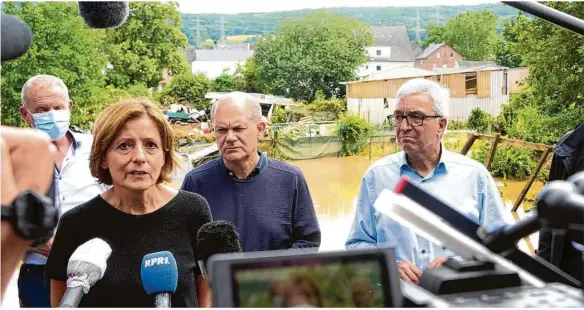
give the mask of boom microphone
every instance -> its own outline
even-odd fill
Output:
[[[118,1],[99,1],[93,2],[83,1],[79,1],[78,8],[79,15],[81,16],[85,24],[88,28],[99,29],[116,28],[122,25],[126,21],[129,14],[129,7],[128,2]]]
[[[565,228],[573,224],[581,225],[584,224],[584,196],[577,194],[577,190],[575,185],[566,181],[555,180],[548,183],[537,195],[537,213],[548,222],[552,228]]]
[[[203,259],[198,261],[203,277],[207,279],[207,275],[205,265],[210,257],[215,254],[224,253],[241,253],[242,251],[239,241],[239,236],[234,225],[227,221],[219,220],[204,224],[199,230],[197,234],[197,249],[199,253],[198,257]]]
[[[26,53],[32,44],[32,33],[30,27],[23,21],[14,15],[1,14],[1,34],[0,38],[1,54],[1,62],[14,59]]]
[[[112,251],[110,246],[104,241],[98,238],[94,238],[79,246],[70,257],[67,268],[67,275],[68,279],[66,283],[67,289],[61,301],[59,307],[64,308],[77,308],[84,294],[87,294],[90,288],[99,280],[103,277],[107,266],[107,261]]]
[[[143,287],[148,295],[155,295],[155,308],[171,308],[171,294],[176,292],[178,281],[178,273],[176,261],[172,253],[168,251],[163,251],[145,255],[142,261],[141,270],[141,278]]]

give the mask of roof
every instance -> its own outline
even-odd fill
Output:
[[[375,46],[391,46],[391,53],[389,61],[396,62],[410,62],[415,60],[405,26],[371,26],[371,28],[375,37]]]
[[[429,45],[422,53],[415,57],[417,59],[424,59],[428,57],[442,46],[446,45],[446,43],[442,43],[436,44],[433,43]]]
[[[417,68],[403,67],[397,68],[392,70],[384,71],[386,75],[369,75],[366,79],[357,81],[345,82],[341,84],[354,84],[364,82],[383,80],[389,80],[405,78],[426,77],[433,76],[454,74],[463,73],[485,71],[495,71],[507,69],[506,67],[494,66],[487,66],[489,67],[473,68],[469,69],[459,68],[445,68],[435,69],[434,71],[430,71]]]
[[[368,75],[363,78],[363,80],[375,80],[386,79],[405,78],[432,75],[435,73],[428,70],[406,66],[404,66],[388,70],[375,72]]]
[[[423,52],[423,48],[415,42],[413,41],[411,42],[410,42],[412,50],[414,57],[418,56],[419,55]]]
[[[184,50],[186,57],[188,63],[192,63],[195,59],[195,53],[196,47],[191,45],[188,45]]]
[[[253,50],[243,49],[224,49],[206,50],[203,49],[195,51],[195,61],[244,61],[248,59],[253,56],[254,52]]]
[[[496,63],[493,61],[462,61],[459,63],[459,67],[462,68],[474,68],[492,66],[496,66]]]

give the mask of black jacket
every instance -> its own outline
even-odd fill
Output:
[[[584,171],[584,122],[573,130],[564,135],[558,143],[554,152],[552,163],[550,168],[549,181],[558,180],[565,180],[577,172]],[[540,233],[538,250],[536,250],[536,255],[557,266],[564,271],[576,278],[582,281],[584,277],[584,268],[583,253],[573,247],[571,239],[568,235],[566,238],[556,237],[552,237],[552,232],[543,230]],[[557,247],[559,241],[560,252],[552,249]]]

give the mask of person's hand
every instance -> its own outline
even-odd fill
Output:
[[[444,257],[437,257],[428,265],[428,269],[431,269],[439,267],[445,262],[446,262],[448,258]]]
[[[30,251],[36,253],[40,254],[46,257],[48,257],[51,249],[54,237],[50,238],[45,244],[40,245],[31,249]]]
[[[410,283],[419,284],[419,280],[422,274],[422,273],[412,262],[408,261],[399,261],[401,262],[397,262],[398,266],[399,275],[401,279],[405,281]]]

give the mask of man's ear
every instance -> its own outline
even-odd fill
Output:
[[[261,121],[257,123],[258,137],[263,137],[263,135],[267,125],[264,121]]]
[[[19,109],[19,112],[22,117],[26,123],[32,126],[34,125],[34,119],[30,112],[23,106],[22,105]]]
[[[72,110],[72,106],[73,104],[72,100],[69,100],[68,103],[68,107],[70,111]]]
[[[440,137],[442,137],[444,136],[446,132],[447,126],[448,121],[447,118],[440,118],[439,121],[439,131]]]

